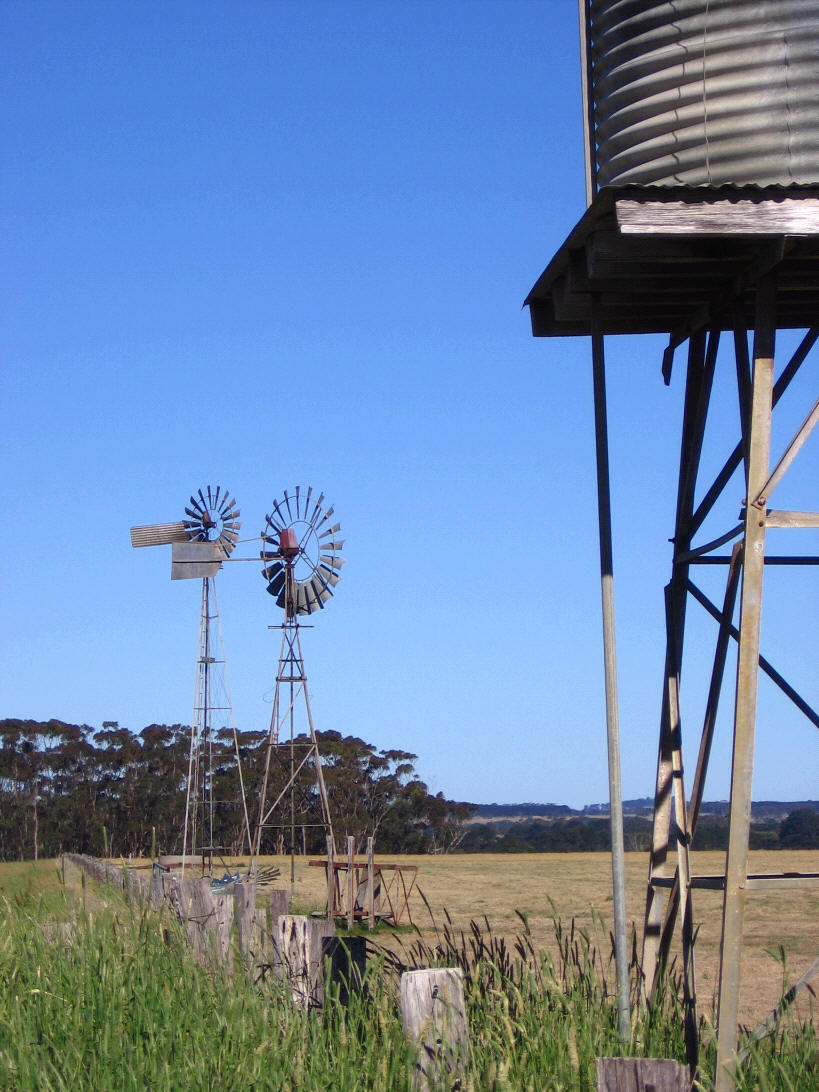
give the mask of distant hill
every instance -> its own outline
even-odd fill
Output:
[[[500,804],[494,803],[482,805],[478,805],[478,813],[475,818],[479,821],[483,819],[500,819],[529,818],[540,817],[545,818],[568,817],[582,814],[582,813],[565,805],[548,803],[542,804],[528,802],[519,804]]]
[[[472,822],[483,822],[497,820],[516,820],[540,818],[567,818],[579,816],[594,818],[607,816],[609,812],[608,803],[589,804],[580,809],[573,809],[565,804],[524,802],[517,804],[503,804],[493,803],[477,805],[477,811]],[[768,819],[782,820],[794,810],[806,810],[819,812],[819,800],[802,801],[757,801],[752,803],[752,818],[760,821]],[[622,801],[624,815],[651,817],[653,810],[653,798],[646,797]],[[722,816],[728,814],[729,805],[728,801],[703,802],[700,811],[701,815]]]
[[[580,810],[557,804],[528,802],[519,804],[498,804],[478,805],[473,815],[464,821],[461,838],[457,844],[457,852],[568,852],[601,851],[610,849],[610,831],[607,804],[589,805]],[[760,801],[753,804],[749,843],[751,849],[819,849],[819,801]],[[728,804],[723,800],[702,805],[693,843],[694,850],[727,849],[729,831]],[[624,801],[624,841],[626,850],[644,852],[650,847],[652,832],[652,801],[648,798]]]

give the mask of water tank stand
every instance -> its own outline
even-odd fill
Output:
[[[804,422],[772,468],[770,447],[772,411],[800,369],[817,365],[819,298],[819,186],[656,188],[632,187],[601,191],[526,298],[535,336],[587,335],[601,360],[604,334],[668,333],[661,373],[669,382],[677,350],[687,342],[688,352],[671,579],[665,590],[666,648],[651,849],[644,924],[643,965],[649,997],[668,958],[671,942],[678,929],[682,938],[688,1060],[696,1064],[698,1051],[692,890],[708,886],[724,890],[718,1004],[717,1091],[732,1090],[731,1066],[735,1065],[745,900],[747,892],[819,887],[817,875],[757,876],[747,873],[758,673],[761,669],[818,728],[819,715],[759,651],[765,568],[774,565],[817,565],[819,557],[766,554],[766,531],[771,528],[819,527],[819,513],[772,509],[771,496],[819,420],[819,400],[808,409]],[[729,819],[729,845],[724,875],[717,877],[692,876],[689,857],[701,805],[728,647],[733,639],[738,646]],[[703,606],[718,622],[713,664],[690,800],[685,797],[680,685],[687,605],[691,600]],[[732,335],[741,415],[741,438],[697,504],[695,500],[720,336],[726,330]],[[704,523],[738,469],[744,469],[746,498],[738,522],[700,543]],[[726,576],[723,604],[713,604],[692,579],[698,566],[724,565]],[[806,330],[798,347],[776,378],[774,366],[776,332],[785,329]]]

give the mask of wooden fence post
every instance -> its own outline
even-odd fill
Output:
[[[328,835],[326,839],[327,851],[327,919],[334,920],[336,908],[335,891],[334,858],[334,841],[332,836]]]
[[[239,951],[243,959],[247,961],[253,942],[253,929],[255,922],[256,881],[251,879],[246,882],[234,882],[233,893],[235,902],[234,915],[237,927]]]
[[[235,901],[231,894],[212,894],[214,910],[212,933],[215,956],[220,965],[229,967],[231,951],[231,934],[234,917]]]
[[[690,1092],[692,1084],[689,1068],[673,1060],[662,1059],[610,1058],[597,1058],[597,1092]]]
[[[347,878],[346,889],[347,911],[347,926],[349,931],[353,931],[354,925],[355,897],[355,868],[354,864],[355,852],[355,838],[351,836],[347,837]]]
[[[375,925],[375,887],[374,864],[374,841],[372,837],[368,837],[367,842],[367,907],[369,926],[369,931],[374,931]]]
[[[288,892],[284,889],[273,888],[270,892],[269,898],[271,922],[271,934],[276,935],[278,919],[288,913]]]
[[[307,1008],[322,1005],[324,998],[323,965],[323,941],[334,934],[334,922],[324,920],[312,921],[302,915],[285,915],[279,918],[275,942],[282,969],[283,980],[289,984],[294,1004],[298,1007]]]
[[[401,977],[400,996],[402,1019],[405,1036],[416,1045],[418,1055],[413,1083],[414,1092],[429,1092],[440,1087],[445,1080],[448,1086],[464,1074],[469,1062],[469,1047],[462,973],[459,968],[441,968],[405,972]]]

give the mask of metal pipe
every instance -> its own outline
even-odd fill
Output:
[[[592,343],[599,531],[608,760],[614,917],[615,951],[618,991],[618,1029],[622,1040],[630,1040],[630,1018],[628,960],[626,921],[624,850],[615,636],[612,546],[605,375],[604,345],[597,318],[597,308],[593,306]]]

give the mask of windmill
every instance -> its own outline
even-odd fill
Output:
[[[312,763],[321,812],[321,824],[309,823],[303,807],[300,824],[305,835],[307,826],[321,825],[329,839],[333,838],[331,818],[310,704],[300,638],[300,618],[324,608],[340,578],[342,541],[336,537],[341,526],[333,521],[333,507],[323,508],[324,494],[314,498],[312,486],[303,491],[298,485],[293,493],[283,492],[283,500],[275,501],[262,532],[262,573],[269,592],[284,611],[281,644],[253,849],[251,871],[255,871],[264,827],[277,827],[282,836],[289,826],[292,888],[294,881],[294,860],[297,819],[296,794],[303,782],[302,771]],[[273,764],[283,775],[277,782],[277,797],[268,805],[267,798]],[[296,736],[296,704],[306,713],[307,731]],[[287,738],[280,741],[284,729]]]
[[[135,527],[131,529],[131,543],[135,547],[171,544],[172,550],[171,579],[202,579],[198,649],[190,739],[182,849],[182,874],[188,854],[201,856],[203,871],[213,872],[213,856],[223,851],[214,845],[214,721],[220,721],[223,728],[230,724],[236,756],[243,813],[244,835],[250,843],[250,831],[239,752],[238,739],[233,717],[214,576],[233,551],[238,540],[240,511],[226,489],[208,486],[191,497],[185,511],[186,519],[179,522]]]

